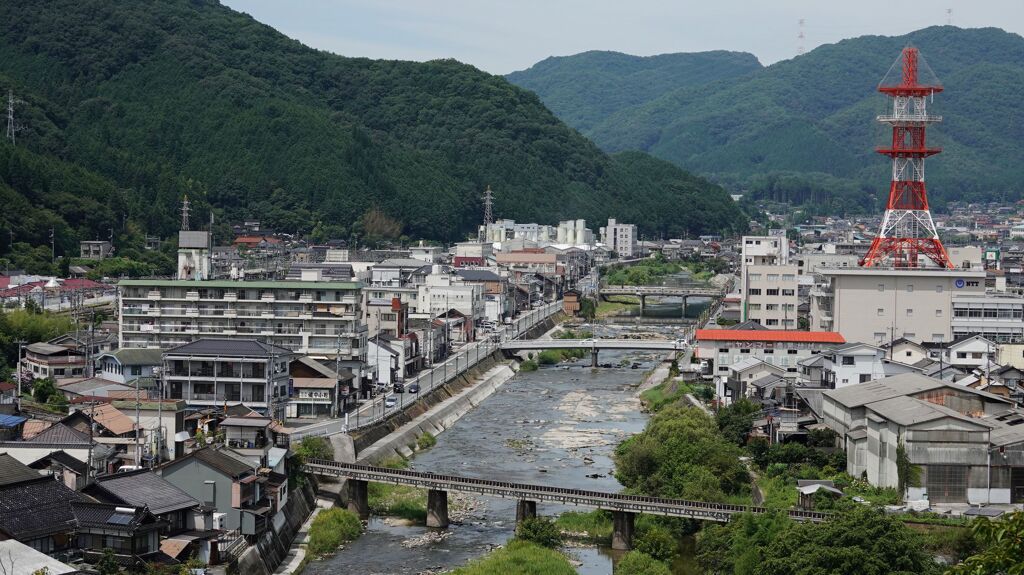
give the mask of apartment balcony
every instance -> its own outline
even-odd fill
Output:
[[[157,308],[154,307],[147,310],[146,315],[147,315],[151,317],[160,317],[162,312],[161,313],[161,309]]]
[[[237,293],[235,292],[229,292],[225,293],[222,299],[225,301],[234,302],[238,301]]]
[[[158,290],[153,290],[146,293],[146,299],[157,301],[161,300],[162,298],[161,292]]]
[[[198,317],[199,315],[199,310],[196,308],[186,308],[185,311],[184,315],[187,317]]]
[[[313,301],[313,295],[311,294],[301,294],[298,299],[299,302],[306,303],[312,303]]]
[[[184,300],[189,301],[199,301],[200,297],[198,291],[186,291]]]
[[[268,302],[273,302],[275,301],[275,297],[273,293],[266,293],[261,296],[259,301]]]
[[[238,314],[237,310],[231,309],[226,309],[228,310],[224,310],[223,317],[228,318],[236,318]]]

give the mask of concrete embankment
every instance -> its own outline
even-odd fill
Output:
[[[395,456],[410,457],[415,450],[417,439],[426,432],[435,436],[452,426],[464,415],[485,400],[506,382],[514,376],[515,372],[511,364],[500,364],[492,367],[481,375],[479,383],[463,390],[439,403],[432,409],[413,418],[409,422],[357,453],[356,462],[364,464],[375,464]]]
[[[288,555],[293,542],[315,505],[315,487],[310,483],[306,483],[302,487],[291,492],[285,507],[274,516],[271,527],[254,545],[250,545],[239,557],[233,569],[229,567],[228,572],[235,572],[247,575],[271,575]]]

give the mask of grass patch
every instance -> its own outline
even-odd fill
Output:
[[[649,411],[656,412],[667,406],[675,404],[682,400],[687,393],[692,393],[693,389],[687,384],[666,379],[664,382],[641,393],[640,398],[642,402]]]
[[[524,361],[519,364],[519,370],[523,372],[530,372],[537,371],[538,367],[538,363],[533,359],[529,359]]]
[[[605,545],[611,541],[613,524],[610,512],[595,510],[590,512],[565,512],[555,520],[555,524],[567,537]]]
[[[452,575],[576,575],[576,571],[567,558],[560,552],[531,543],[514,539],[506,547],[494,551],[485,556],[451,572]]]
[[[345,509],[337,508],[321,510],[310,525],[307,552],[318,556],[333,552],[342,543],[353,540],[362,533],[362,523],[355,514]]]
[[[599,301],[596,310],[596,318],[603,318],[617,315],[621,312],[639,307],[639,300],[632,296],[617,296],[619,299],[632,300],[632,303],[624,301]]]
[[[368,493],[368,506],[374,514],[398,517],[419,522],[425,521],[427,512],[427,498],[426,491],[408,486],[372,482],[367,485]],[[406,469],[410,466],[408,460],[400,457],[392,457],[381,462],[378,466],[393,469]]]
[[[796,482],[784,475],[769,477],[762,476],[758,478],[757,484],[761,491],[764,499],[761,506],[773,509],[789,509],[797,505],[798,499],[798,493],[796,487]]]
[[[422,450],[428,449],[436,445],[437,441],[435,436],[428,432],[425,432],[417,438],[417,449]]]

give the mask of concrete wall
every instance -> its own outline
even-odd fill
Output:
[[[249,546],[240,556],[235,567],[237,573],[248,575],[271,575],[286,557],[293,541],[302,525],[315,507],[315,481],[310,478],[303,487],[293,492],[284,508],[275,515],[272,522],[273,527],[254,545]]]

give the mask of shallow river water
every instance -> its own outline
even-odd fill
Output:
[[[591,369],[588,360],[517,375],[474,410],[437,437],[437,445],[412,459],[412,469],[481,478],[611,491],[619,491],[621,486],[612,475],[611,455],[618,442],[642,430],[648,417],[641,412],[635,386],[658,361],[653,353],[601,352],[600,363],[638,362],[638,367]],[[514,534],[516,501],[473,496],[473,509],[469,517],[451,525],[443,539],[410,547],[410,542],[432,530],[422,526],[403,526],[374,516],[363,536],[331,558],[309,564],[306,574],[414,574],[451,569],[482,555],[495,546],[504,544]],[[568,553],[583,564],[576,567],[581,575],[610,575],[612,571],[612,551],[593,547],[571,548]],[[567,510],[590,510],[539,502],[538,515],[551,516]],[[639,330],[667,332],[673,328],[644,326]],[[604,326],[597,328],[598,334],[623,330]]]

